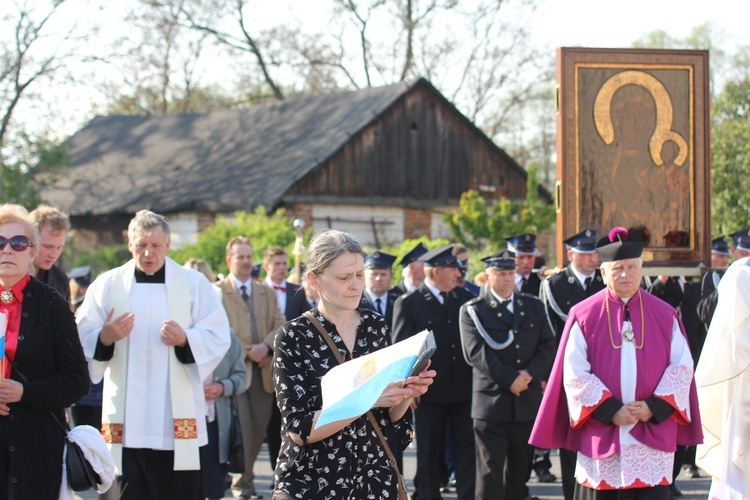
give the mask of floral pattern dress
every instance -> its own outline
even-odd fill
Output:
[[[397,498],[398,479],[386,453],[366,415],[361,416],[342,430],[320,441],[311,444],[306,442],[312,429],[314,413],[322,408],[320,379],[338,363],[322,335],[306,317],[302,316],[284,324],[277,333],[275,338],[273,366],[277,400],[282,416],[282,444],[275,473],[276,489],[298,499],[380,499]],[[391,344],[389,330],[382,316],[366,310],[360,310],[361,321],[357,329],[354,350],[350,353],[338,333],[335,325],[324,318],[315,307],[312,312],[330,335],[345,361],[371,353]],[[404,419],[391,423],[387,408],[374,408],[373,413],[383,430],[392,425],[400,432],[411,423]],[[288,437],[289,432],[299,434],[306,443],[300,447]]]

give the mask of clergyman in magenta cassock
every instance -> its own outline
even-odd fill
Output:
[[[636,498],[670,498],[669,487],[672,477],[673,455],[677,445],[693,445],[703,441],[693,374],[693,363],[682,325],[674,309],[664,302],[640,289],[643,242],[623,228],[616,228],[597,242],[597,251],[603,264],[602,273],[608,287],[574,306],[569,314],[549,381],[530,439],[532,445],[542,448],[565,448],[577,452],[576,472],[576,498],[612,498],[619,490],[632,489]]]

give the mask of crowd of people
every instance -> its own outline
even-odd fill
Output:
[[[380,250],[367,254],[349,234],[334,230],[317,231],[311,240],[299,285],[288,280],[288,254],[280,247],[265,249],[258,266],[251,240],[239,235],[226,242],[227,277],[216,276],[200,255],[181,265],[169,258],[170,227],[164,216],[142,209],[130,222],[127,233],[130,261],[93,279],[90,266],[73,269],[68,276],[57,264],[70,228],[66,214],[44,205],[29,213],[17,205],[0,205],[0,321],[5,331],[5,353],[0,380],[0,486],[0,499],[57,498],[62,486],[64,433],[53,419],[66,420],[99,428],[114,460],[117,481],[102,498],[145,499],[219,499],[232,487],[244,499],[262,499],[254,473],[261,444],[267,442],[274,471],[273,499],[340,498],[405,498],[402,452],[414,439],[417,453],[412,499],[436,499],[453,487],[459,499],[528,499],[532,471],[540,482],[558,482],[551,470],[550,450],[559,450],[562,493],[566,499],[667,499],[680,495],[674,481],[683,468],[687,476],[712,475],[711,498],[735,500],[750,494],[747,431],[750,298],[750,231],[732,234],[732,250],[725,237],[713,239],[711,269],[698,283],[681,276],[646,277],[641,255],[645,245],[637,233],[618,227],[601,237],[591,228],[565,238],[568,266],[553,270],[542,265],[534,234],[509,235],[503,249],[482,259],[485,269],[472,281],[467,278],[469,250],[462,245],[416,246],[399,258]],[[433,332],[437,349],[423,372],[388,385],[370,410],[354,418],[316,425],[322,409],[321,379],[333,366],[406,339],[426,329]],[[242,450],[235,484],[230,484],[229,464],[238,446]],[[402,267],[402,281],[392,284],[395,265]]]

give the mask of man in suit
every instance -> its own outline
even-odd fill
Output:
[[[586,229],[564,240],[567,251],[567,257],[570,263],[563,271],[553,275],[543,281],[540,288],[540,298],[545,306],[546,316],[557,343],[559,343],[570,309],[578,303],[605,288],[598,266],[599,262],[595,247],[598,233],[592,229]],[[574,472],[576,457],[575,453],[561,448],[560,453],[561,469],[564,495],[566,500],[572,500],[575,485]],[[542,482],[552,474],[548,471],[551,465],[548,457],[540,457],[537,451],[537,457],[532,468]]]
[[[273,289],[252,281],[252,248],[247,238],[239,236],[231,239],[226,246],[226,260],[231,274],[217,284],[230,323],[245,351],[245,363],[248,374],[248,390],[237,398],[237,402],[244,449],[245,471],[234,486],[240,488],[242,500],[263,498],[255,490],[253,467],[263,440],[271,413],[274,390],[271,368],[272,349],[275,332],[285,321]]]
[[[400,264],[403,269],[402,274],[403,278],[400,283],[393,287],[400,295],[416,289],[421,285],[424,279],[424,263],[418,259],[429,250],[421,241],[402,257]]]
[[[312,308],[306,299],[304,289],[299,285],[287,282],[286,278],[288,270],[288,257],[285,250],[281,247],[272,247],[263,253],[263,268],[266,272],[265,285],[274,290],[279,308],[284,313],[286,321],[293,320]],[[271,405],[272,411],[266,431],[266,438],[269,450],[269,457],[273,471],[275,469],[276,461],[281,445],[281,417],[274,394],[273,400]]]
[[[360,308],[374,311],[384,316],[389,327],[392,327],[393,311],[393,306],[396,300],[400,295],[398,291],[394,289],[389,289],[392,278],[392,266],[396,258],[395,256],[379,251],[377,251],[372,254],[367,256],[364,261],[365,271],[365,289],[360,302]]]
[[[287,321],[297,318],[310,309],[309,303],[305,299],[304,291],[301,286],[293,283],[287,282],[286,278],[288,270],[287,254],[283,248],[279,247],[274,247],[265,251],[263,257],[263,267],[266,272],[265,284],[275,291],[279,307],[284,314]]]
[[[532,447],[527,443],[542,399],[542,384],[549,376],[556,350],[555,340],[545,316],[544,305],[536,297],[514,292],[515,257],[511,252],[505,250],[484,258],[488,281],[479,296],[463,305],[460,314],[461,339],[466,359],[473,367],[473,389],[472,412],[477,460],[476,483],[476,499],[524,499],[530,494],[526,484],[531,473]]]
[[[536,234],[524,233],[504,239],[506,240],[508,249],[515,254],[516,267],[515,286],[517,292],[526,293],[534,296],[538,296],[541,283],[541,279],[533,270],[537,250],[536,245]]]
[[[31,275],[53,288],[70,303],[70,289],[68,275],[56,264],[65,246],[68,231],[70,227],[68,215],[55,208],[42,204],[29,214],[30,219],[40,233],[40,244],[33,262],[34,271]]]
[[[461,306],[474,296],[465,289],[455,285],[460,274],[459,265],[450,245],[442,245],[422,255],[420,259],[425,264],[425,280],[419,288],[398,298],[394,305],[393,334],[394,343],[403,340],[425,329],[433,331],[437,347],[430,367],[438,372],[429,393],[420,398],[416,409],[417,469],[415,480],[416,493],[412,498],[423,499],[441,499],[439,465],[444,456],[446,423],[450,423],[452,433],[455,464],[457,495],[459,499],[474,500],[475,465],[474,444],[471,416],[471,368],[462,356],[459,326],[459,311]]]

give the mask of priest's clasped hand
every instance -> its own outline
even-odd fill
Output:
[[[164,344],[170,346],[184,346],[187,342],[186,334],[182,327],[179,324],[172,320],[168,320],[163,323],[161,330],[161,339]]]
[[[103,345],[108,346],[128,336],[134,325],[134,314],[131,312],[124,313],[117,318],[112,320],[114,309],[111,309],[106,318],[105,323],[100,333],[100,341]]]

